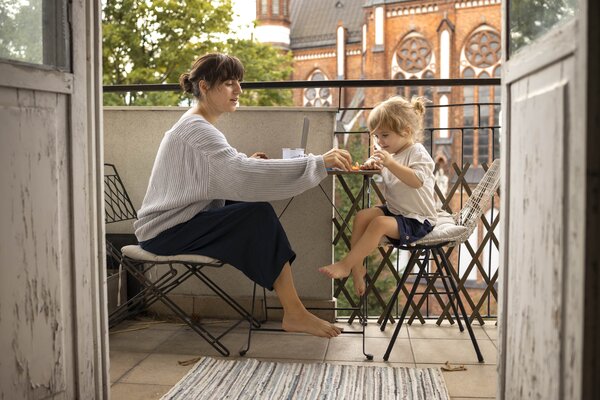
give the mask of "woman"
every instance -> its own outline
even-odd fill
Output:
[[[350,169],[352,161],[348,151],[333,149],[322,155],[310,155],[304,158],[284,160],[268,160],[263,152],[248,157],[230,146],[225,137],[214,125],[223,113],[235,111],[242,91],[240,86],[245,70],[237,58],[221,54],[208,54],[198,59],[190,72],[180,76],[180,85],[185,92],[193,94],[197,101],[165,135],[160,145],[152,171],[148,188],[135,225],[135,232],[142,248],[158,255],[189,254],[200,254],[218,259],[234,266],[255,282],[270,290],[276,291],[284,311],[282,326],[285,331],[302,332],[323,337],[334,337],[340,334],[340,329],[308,312],[301,302],[295,289],[290,266],[295,257],[284,231],[268,201],[282,199],[299,194],[315,186],[327,176],[326,168]]]

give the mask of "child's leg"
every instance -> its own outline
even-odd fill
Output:
[[[351,248],[354,248],[355,244],[358,242],[373,219],[379,216],[384,215],[382,210],[376,207],[374,208],[364,209],[358,212],[354,220],[353,228],[351,238]],[[348,276],[350,273],[353,267],[352,265],[344,265],[333,271],[329,271],[329,266],[320,268],[320,271],[332,278],[337,279]]]
[[[371,251],[375,249],[384,235],[394,238],[399,238],[398,226],[395,218],[384,216],[377,216],[371,220],[366,229],[359,239],[344,259],[336,263],[320,268],[320,271],[332,278],[340,278],[348,275],[354,266],[362,265],[362,260],[369,255]],[[364,277],[365,272],[364,267],[357,267],[357,274],[353,276],[358,295],[364,294],[364,284],[361,279],[357,279],[359,276]]]
[[[351,248],[354,248],[363,235],[368,226],[374,218],[385,215],[379,206],[374,208],[366,209],[359,211],[354,221],[353,230],[351,240]],[[366,289],[365,276],[367,271],[364,265],[364,259],[352,267],[351,272],[355,291],[359,297],[365,293]]]

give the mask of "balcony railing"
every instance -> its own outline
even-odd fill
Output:
[[[369,104],[368,98],[383,99],[394,94],[409,95],[420,94],[434,101],[427,106],[424,131],[425,135],[424,144],[436,162],[436,179],[435,192],[439,208],[454,213],[460,209],[491,162],[500,156],[500,78],[484,79],[361,80],[290,81],[276,82],[242,82],[242,88],[246,90],[294,90],[294,100],[306,102],[307,90],[327,88],[331,101],[320,104],[337,108],[337,123],[333,134],[338,146],[350,150],[355,160],[365,160],[370,154],[370,137],[364,123],[366,114],[376,104]],[[497,283],[499,267],[499,192],[492,200],[490,209],[484,213],[478,226],[470,239],[458,248],[447,248],[446,253],[458,278],[460,291],[471,320],[483,324],[485,318],[495,318],[497,310]],[[367,259],[369,279],[374,281],[373,289],[369,295],[369,315],[381,315],[408,261],[406,252],[390,248],[381,248]],[[347,253],[353,218],[357,210],[338,184],[336,188],[335,204],[344,218],[337,215],[333,218],[335,259],[339,259]],[[429,296],[416,297],[410,321],[433,318],[440,322],[444,319],[450,319],[449,304],[438,293],[438,288],[431,287]],[[104,92],[180,91],[178,84],[144,84],[132,85],[104,86]],[[349,282],[335,281],[334,294],[341,306],[358,304]],[[369,202],[373,206],[383,200],[374,177],[368,196]],[[350,177],[347,181],[351,192],[358,196],[362,184],[359,177]],[[405,300],[406,290],[399,298],[395,308],[397,314]],[[351,320],[357,315],[346,315]],[[333,91],[337,91],[334,102]]]

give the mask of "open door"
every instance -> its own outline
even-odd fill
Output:
[[[100,1],[32,0],[0,3],[0,122],[0,187],[2,191],[0,206],[0,399],[108,399],[106,306],[104,297],[102,200],[101,121]]]
[[[586,276],[585,242],[588,129],[586,125],[588,114],[587,105],[589,68],[587,64],[588,49],[591,38],[588,29],[588,0],[537,1],[529,0],[506,0],[503,5],[504,31],[506,48],[502,73],[502,108],[504,112],[502,143],[502,218],[500,308],[500,345],[498,394],[500,399],[585,399],[583,386],[584,354],[589,343],[584,341],[584,323],[585,319],[584,284]]]

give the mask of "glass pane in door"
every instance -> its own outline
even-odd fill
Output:
[[[510,47],[510,54],[513,54],[536,39],[541,36],[552,28],[573,18],[577,10],[577,0],[509,0]]]

